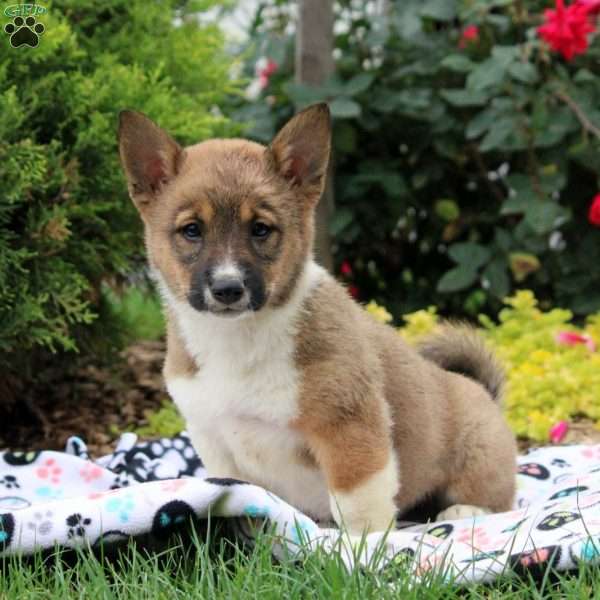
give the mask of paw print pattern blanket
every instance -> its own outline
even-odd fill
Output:
[[[318,524],[266,490],[238,480],[208,478],[186,435],[152,442],[138,442],[134,434],[123,435],[113,454],[91,461],[82,439],[70,438],[65,452],[48,451],[23,453],[5,452],[0,454],[0,556],[16,553],[29,554],[38,549],[51,549],[57,544],[68,548],[97,547],[148,534],[164,541],[180,527],[189,527],[190,521],[225,516],[233,534],[246,543],[257,530],[257,520],[268,524],[275,537],[273,553],[292,557],[319,547],[340,550],[348,567],[371,565],[374,552],[383,557],[377,568],[385,569],[400,561],[413,569],[416,578],[437,567],[460,582],[489,581],[507,571],[544,572],[549,566],[558,570],[574,569],[581,563],[598,563],[600,556],[600,446],[572,446],[539,448],[519,458],[517,471],[518,491],[513,511],[462,520],[427,524],[399,523],[399,529],[387,534],[371,533],[363,544],[331,527]]]

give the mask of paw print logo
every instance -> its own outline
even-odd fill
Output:
[[[25,18],[18,16],[9,23],[5,25],[4,30],[6,34],[10,35],[10,43],[13,48],[17,48],[25,45],[34,48],[38,46],[39,42],[39,37],[45,32],[45,25],[36,21],[35,17],[29,16]]]
[[[126,496],[116,496],[108,499],[105,505],[107,511],[116,513],[119,519],[123,523],[128,522],[130,515],[134,508],[134,503],[132,495],[128,495]]]
[[[60,477],[62,472],[62,468],[57,465],[55,459],[50,458],[43,461],[43,466],[39,467],[36,471],[37,477],[41,479],[48,479],[52,483],[57,485],[60,481]]]
[[[51,520],[53,513],[50,509],[46,511],[35,512],[33,516],[33,520],[27,523],[27,528],[33,531],[37,534],[44,536],[50,533],[53,528],[53,524]]]
[[[16,477],[12,475],[6,475],[1,479],[0,480],[0,484],[4,486],[7,489],[13,489],[20,488],[20,484],[18,482]]]
[[[91,518],[84,518],[80,513],[76,513],[67,517],[66,523],[69,528],[67,534],[68,538],[73,540],[77,538],[84,538],[86,535],[86,527],[90,525],[92,521]]]

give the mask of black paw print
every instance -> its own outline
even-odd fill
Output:
[[[5,25],[4,30],[10,37],[10,42],[12,47],[17,48],[24,45],[34,48],[39,44],[39,36],[43,34],[45,30],[45,26],[41,23],[37,23],[33,16],[29,16],[25,19],[22,17],[18,16],[13,19],[13,22]]]
[[[90,525],[92,521],[90,518],[83,518],[81,514],[76,513],[71,515],[66,519],[66,523],[69,527],[68,532],[68,536],[70,539],[78,537],[81,538],[85,537],[86,533],[86,527]]]
[[[0,484],[4,486],[5,488],[9,489],[13,489],[20,488],[20,486],[18,482],[16,477],[12,475],[6,475],[1,479],[0,480]]]

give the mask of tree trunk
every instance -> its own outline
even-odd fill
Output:
[[[307,85],[319,86],[331,76],[334,70],[333,47],[333,0],[299,0],[299,18],[296,37],[295,72],[296,82]],[[316,219],[315,255],[318,262],[330,271],[334,269],[328,225],[334,208],[333,183],[333,159],[330,164],[325,190],[317,208]]]

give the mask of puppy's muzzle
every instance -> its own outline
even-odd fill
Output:
[[[240,301],[245,291],[245,287],[243,282],[241,279],[232,277],[222,277],[211,282],[209,289],[214,299],[224,305],[230,306]]]

